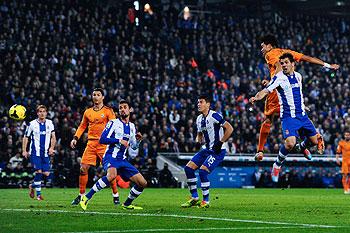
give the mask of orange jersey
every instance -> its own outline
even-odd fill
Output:
[[[91,140],[99,140],[102,133],[108,121],[116,118],[113,109],[106,106],[103,106],[99,111],[95,111],[92,107],[87,109],[84,113],[83,118],[75,134],[75,136],[79,139],[84,132],[87,127],[88,127],[88,139]]]
[[[275,48],[266,53],[265,58],[267,64],[269,69],[271,78],[275,75],[276,69],[276,65],[279,61],[279,58],[282,54],[287,53],[291,53],[296,61],[298,62],[300,61],[303,54],[291,50],[285,49]],[[272,115],[274,113],[278,113],[279,111],[279,102],[276,90],[270,93],[269,93],[266,99],[264,114],[268,116],[268,115]]]
[[[338,145],[336,154],[342,154],[342,158],[343,162],[345,161],[349,162],[350,160],[350,141],[341,140]]]

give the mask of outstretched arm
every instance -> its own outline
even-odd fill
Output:
[[[250,103],[254,104],[255,101],[258,101],[264,98],[269,92],[267,89],[262,89],[264,90],[259,91],[255,96],[250,98],[249,101]]]
[[[337,64],[329,64],[317,58],[308,56],[307,55],[303,55],[300,60],[323,66],[326,68],[332,69],[336,70],[339,69],[339,65]]]

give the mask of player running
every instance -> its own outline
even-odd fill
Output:
[[[100,144],[99,141],[101,134],[109,120],[116,119],[113,109],[105,106],[103,102],[104,98],[104,94],[103,89],[99,88],[95,88],[92,93],[92,99],[94,106],[85,110],[82,120],[77,130],[71,143],[71,148],[75,148],[78,140],[84,132],[88,126],[88,142],[82,157],[80,169],[79,184],[80,194],[72,201],[71,205],[78,205],[81,199],[81,196],[85,194],[87,182],[88,182],[88,171],[91,166],[96,166],[97,160],[101,161],[104,153],[106,149],[106,145]],[[113,201],[116,206],[120,203],[118,190],[115,180],[111,184],[113,194]]]
[[[284,53],[279,59],[283,71],[278,72],[272,79],[265,89],[259,92],[249,100],[251,103],[260,100],[276,89],[281,109],[280,114],[282,125],[282,131],[285,142],[281,147],[279,151],[279,154],[273,166],[271,177],[274,182],[278,182],[279,174],[282,164],[285,160],[289,152],[293,149],[296,144],[296,137],[298,137],[300,132],[301,136],[305,136],[305,140],[300,143],[300,149],[306,157],[310,156],[310,152],[306,149],[318,144],[316,129],[306,114],[303,97],[302,88],[302,77],[300,73],[294,71],[295,67],[295,61],[293,55],[290,53]]]
[[[301,53],[296,52],[288,49],[284,49],[278,48],[277,39],[272,35],[267,35],[261,38],[261,51],[263,54],[267,64],[270,72],[270,76],[272,77],[281,70],[281,66],[279,64],[279,58],[282,54],[287,53],[292,54],[294,60],[298,62],[303,61],[309,62],[315,64],[321,65],[327,68],[337,70],[340,66],[336,64],[328,64],[317,58],[307,56]],[[280,109],[277,94],[275,90],[267,95],[266,99],[265,104],[264,114],[266,117],[261,126],[260,131],[257,152],[255,156],[255,160],[261,161],[263,159],[263,155],[264,145],[266,144],[267,138],[270,132],[271,125],[276,115],[280,114]],[[318,152],[323,155],[324,149],[324,142],[322,136],[318,133]],[[263,80],[262,83],[265,87],[269,82],[269,80]]]
[[[56,143],[56,139],[54,130],[54,126],[52,120],[46,119],[47,115],[47,107],[43,105],[39,105],[36,110],[38,118],[30,122],[26,130],[23,138],[22,149],[22,154],[26,159],[30,154],[30,159],[32,164],[35,171],[34,181],[29,187],[29,196],[34,199],[34,188],[36,191],[37,200],[42,201],[43,197],[41,193],[41,187],[42,175],[49,176],[50,164],[50,156],[54,155],[54,150]],[[27,151],[28,139],[30,137],[30,143],[29,152]]]
[[[220,114],[210,109],[210,101],[209,97],[203,95],[198,98],[198,110],[201,114],[197,118],[196,122],[197,126],[197,132],[196,142],[200,143],[205,142],[205,148],[196,153],[193,157],[187,164],[184,169],[186,174],[188,187],[192,198],[180,206],[186,208],[194,206],[197,206],[201,208],[209,208],[209,190],[210,184],[208,176],[224,159],[226,152],[226,148],[224,144],[228,139],[234,130],[230,123],[226,122]],[[197,190],[197,180],[195,172],[199,168],[199,175],[201,182],[201,186],[203,198],[202,202],[199,201]]]
[[[338,145],[336,153],[336,161],[339,166],[340,162],[339,157],[341,153],[342,156],[342,182],[344,190],[344,194],[350,194],[349,185],[350,187],[350,179],[349,175],[350,171],[350,130],[346,130],[344,134],[344,139],[346,140],[341,140]]]
[[[136,133],[135,125],[129,121],[130,115],[130,104],[124,100],[119,101],[119,110],[120,118],[115,119],[110,121],[107,125],[101,136],[100,141],[101,144],[108,144],[107,148],[103,158],[103,164],[104,168],[107,172],[107,175],[98,180],[88,193],[82,197],[80,204],[83,210],[86,210],[88,202],[96,192],[97,192],[108,186],[112,181],[116,179],[117,174],[121,176],[125,180],[129,180],[135,183],[134,187],[131,189],[127,199],[122,205],[123,209],[133,210],[136,209],[144,209],[139,206],[132,205],[133,200],[139,196],[147,185],[147,182],[137,169],[126,160],[126,155],[128,147],[130,146],[134,149],[138,148],[142,137],[141,133]]]

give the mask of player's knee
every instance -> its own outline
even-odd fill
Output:
[[[107,178],[109,181],[110,182],[116,179],[117,174],[115,173],[108,173],[107,176]]]
[[[50,172],[43,172],[42,174],[47,177],[50,175]]]
[[[85,165],[82,165],[80,168],[80,174],[82,175],[86,175],[88,172],[89,166]]]
[[[208,168],[200,168],[199,171],[199,175],[201,179],[204,177],[206,177],[209,173],[210,172],[206,169]]]
[[[186,166],[185,166],[184,170],[186,174],[191,174],[189,173],[194,172],[194,169],[190,167]]]
[[[141,188],[146,188],[148,184],[146,180],[144,179],[143,179],[139,182],[139,186],[143,187]]]

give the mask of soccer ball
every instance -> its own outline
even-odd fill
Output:
[[[26,115],[26,109],[25,107],[21,105],[16,104],[12,106],[9,110],[9,117],[15,120],[21,120],[25,119]]]

